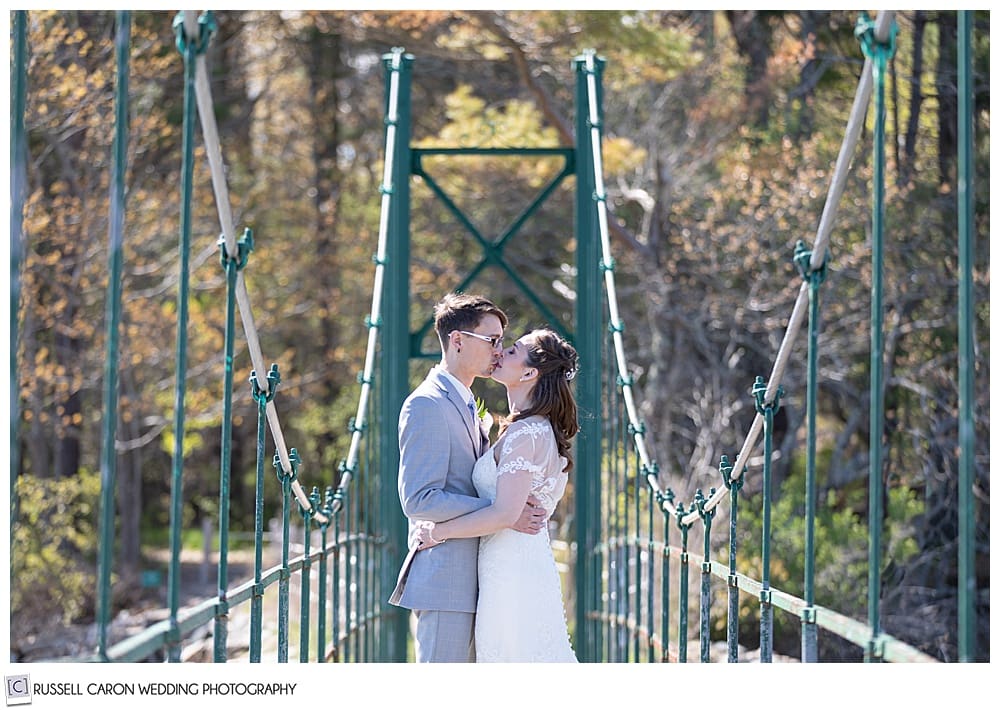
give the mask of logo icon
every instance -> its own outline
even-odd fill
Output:
[[[32,702],[30,681],[29,680],[29,675],[21,675],[5,676],[5,682],[6,702],[8,706],[28,704]]]

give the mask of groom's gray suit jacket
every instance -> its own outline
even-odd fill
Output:
[[[434,368],[403,403],[399,420],[400,462],[398,476],[398,489],[403,512],[411,522],[415,520],[445,521],[490,505],[490,500],[478,498],[472,482],[472,472],[479,454],[487,449],[488,440],[480,429],[478,419],[470,416],[466,402],[455,386],[438,368]],[[479,539],[475,538],[456,538],[429,549],[407,555],[389,602],[405,608],[420,610],[475,612],[478,589],[477,568]]]

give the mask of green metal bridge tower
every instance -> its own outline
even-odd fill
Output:
[[[575,473],[577,548],[577,599],[586,598],[589,557],[582,552],[596,545],[597,521],[589,521],[599,494],[601,455],[601,328],[602,322],[601,251],[599,238],[597,200],[593,166],[595,158],[590,132],[593,124],[588,103],[588,79],[599,88],[596,96],[598,116],[602,115],[600,86],[604,60],[589,53],[574,60],[577,80],[576,147],[530,148],[498,148],[456,147],[423,149],[411,147],[410,86],[414,57],[398,49],[382,57],[385,71],[387,144],[392,141],[391,185],[382,188],[391,191],[389,234],[383,296],[387,311],[383,328],[381,408],[384,422],[396,422],[404,398],[409,394],[409,361],[439,355],[421,351],[421,341],[432,325],[430,320],[411,333],[410,255],[410,178],[420,176],[458,222],[466,228],[482,249],[481,259],[455,290],[464,290],[488,265],[503,271],[556,330],[564,330],[537,294],[505,260],[504,248],[566,178],[576,175],[574,235],[576,242],[576,332],[562,333],[573,342],[585,367],[581,368],[576,391],[580,417]],[[433,155],[456,156],[522,156],[529,159],[550,156],[562,158],[562,168],[504,232],[495,239],[487,239],[423,168],[422,158]],[[382,475],[389,477],[398,467],[398,445],[387,427],[380,443]],[[397,614],[392,657],[405,659],[406,614]],[[393,535],[400,543],[400,550],[405,549],[405,520],[399,515]],[[585,629],[585,603],[577,604],[577,630]]]

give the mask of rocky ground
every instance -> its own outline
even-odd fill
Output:
[[[48,626],[40,625],[32,632],[18,636],[12,628],[10,658],[11,662],[68,661],[89,657],[98,649],[99,631],[96,623],[66,625],[56,623]],[[168,617],[167,600],[167,575],[163,574],[156,586],[142,587],[137,582],[128,590],[115,590],[115,596],[127,596],[130,606],[117,612],[108,627],[107,647],[111,648],[117,643]],[[217,595],[217,559],[209,560],[207,566],[201,553],[185,551],[181,555],[179,601],[180,609],[192,606]],[[253,552],[232,552],[229,563],[229,577],[237,586],[253,575]],[[188,656],[197,656],[201,654],[205,638],[210,639],[211,631],[208,624],[186,640],[183,653]],[[249,628],[249,610],[234,609],[231,614],[230,639],[249,638],[248,633],[241,635],[236,633],[244,619]],[[166,567],[166,554],[152,556],[151,566]],[[211,649],[210,642],[208,646],[210,661]],[[239,653],[239,642],[234,652]],[[265,560],[265,565],[274,564]],[[265,633],[268,625],[265,621]]]

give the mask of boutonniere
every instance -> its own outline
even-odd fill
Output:
[[[493,426],[494,420],[492,415],[488,411],[483,400],[477,397],[475,401],[477,418],[478,417],[481,429],[484,435],[488,438]]]

